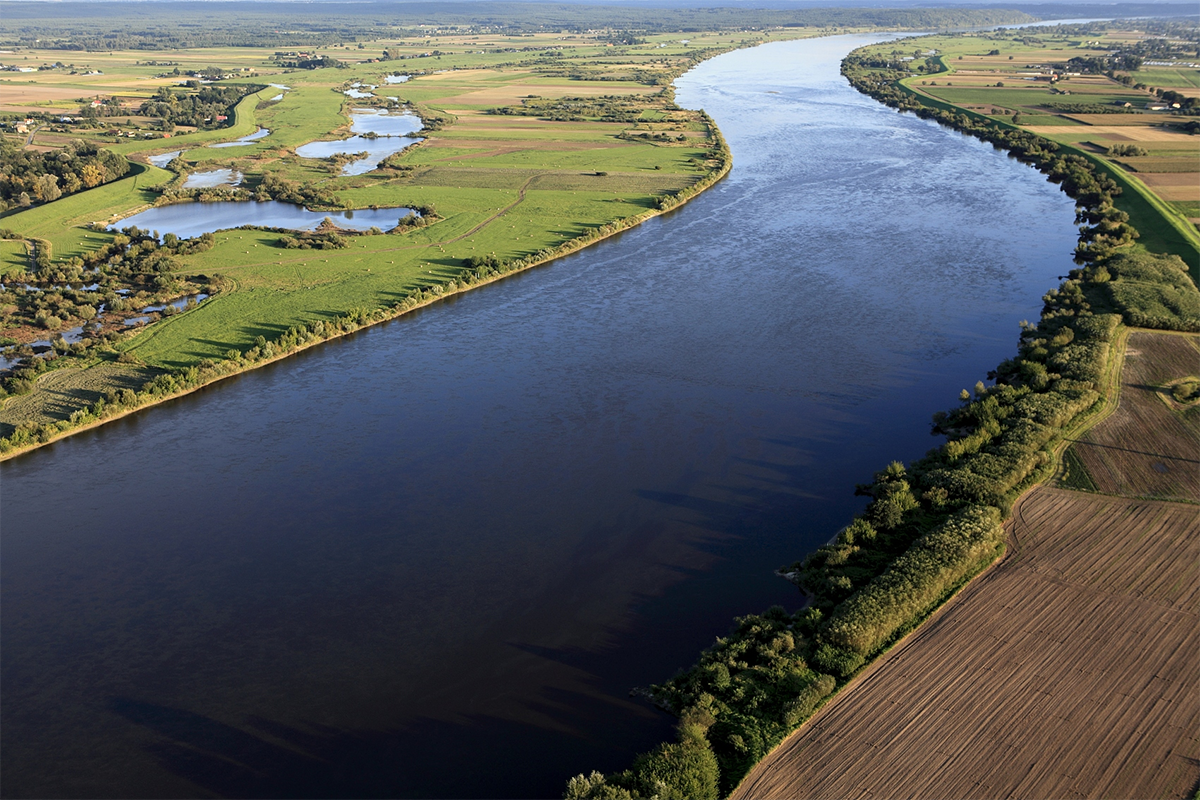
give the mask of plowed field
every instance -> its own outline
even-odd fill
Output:
[[[1168,402],[1159,387],[1172,380],[1200,373],[1200,351],[1197,347],[1198,337],[1136,331],[1129,335],[1121,381],[1119,407],[1113,415],[1091,429],[1072,446],[1098,491],[1106,493],[1169,499],[1200,500],[1200,407],[1181,408]]]
[[[1007,559],[973,582],[932,619],[872,667],[752,771],[733,796],[739,798],[961,798],[1190,797],[1200,777],[1200,508],[1187,504],[1096,496],[1040,487],[1019,503],[1010,526],[1012,544]]]

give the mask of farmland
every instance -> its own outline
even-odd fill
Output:
[[[1195,536],[1196,507],[1156,501],[1097,497],[1042,487],[1025,496],[1009,525],[1010,556],[968,586],[938,614],[869,669],[757,767],[734,792],[736,798],[905,796],[914,797],[1189,797],[1200,777],[1200,619],[1196,614],[1200,574],[1200,539]]]
[[[1068,474],[1067,485],[1093,489],[1108,494],[1192,501],[1200,501],[1200,404],[1179,402],[1172,396],[1171,387],[1184,378],[1197,377],[1200,354],[1197,337],[1136,330],[1129,336],[1120,390],[1120,410],[1081,436],[1070,448],[1068,463],[1075,466],[1076,474]]]

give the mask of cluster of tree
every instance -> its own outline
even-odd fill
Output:
[[[345,236],[341,233],[329,230],[309,232],[301,232],[281,236],[276,242],[276,246],[287,249],[323,250],[336,249],[343,249],[349,245]]]
[[[197,199],[203,202],[230,201],[261,201],[277,200],[316,209],[340,209],[345,207],[345,203],[331,188],[305,182],[290,181],[268,172],[256,186],[225,186],[201,189],[182,189],[182,181],[173,181],[168,185],[160,186],[161,194],[155,205],[165,205]],[[175,166],[174,160],[169,166]]]
[[[342,61],[328,56],[318,56],[320,57],[300,58],[296,59],[276,58],[275,61],[280,67],[294,69],[302,69],[311,70],[323,68],[345,68],[349,65]]]
[[[1200,380],[1192,378],[1181,381],[1171,387],[1172,398],[1178,403],[1183,404],[1194,404],[1200,401]]]
[[[1137,157],[1149,155],[1149,151],[1139,146],[1131,144],[1117,144],[1106,147],[1106,155],[1120,157]]]
[[[644,131],[638,132],[631,130],[626,130],[618,134],[617,138],[633,141],[648,141],[665,143],[672,142],[686,142],[687,136],[681,133],[676,135],[673,135],[665,131],[651,132]]]
[[[792,615],[779,608],[738,620],[733,634],[716,642],[692,668],[646,693],[654,702],[680,716],[679,739],[637,759],[629,770],[612,775],[580,775],[567,784],[566,798],[584,800],[716,796],[730,792],[751,767],[803,721],[835,690],[1004,551],[1002,520],[1021,491],[1046,476],[1054,448],[1068,425],[1100,406],[1112,337],[1123,315],[1127,323],[1200,331],[1200,294],[1180,258],[1109,251],[1084,260],[1057,289],[1047,293],[1038,325],[1023,324],[1017,354],[992,372],[993,387],[978,381],[973,392],[962,390],[959,407],[934,415],[933,432],[947,441],[907,468],[895,461],[856,491],[872,499],[863,514],[841,531],[834,542],[780,571],[809,595],[809,606]],[[1093,173],[1087,160],[1068,161],[1019,135],[1003,141],[1032,163],[1049,165],[1052,176],[1080,201],[1079,213],[1112,224],[1110,183]],[[909,96],[855,64],[849,57],[851,81],[907,108]],[[940,119],[958,127],[970,120],[952,115]]]
[[[1079,102],[1050,101],[1040,104],[1046,108],[1067,113],[1086,114],[1120,114],[1139,113],[1137,109],[1127,108],[1121,105]]]
[[[1079,56],[1069,59],[1066,63],[1066,69],[1071,72],[1101,75],[1116,70],[1135,71],[1142,65],[1143,57],[1129,53],[1114,53],[1101,56]]]
[[[43,152],[23,149],[15,141],[4,139],[0,141],[0,211],[15,207],[27,207],[35,203],[51,202],[62,196],[100,185],[124,176],[129,170],[129,162],[123,157],[81,140],[74,140],[60,150]]]
[[[138,113],[159,119],[168,130],[177,125],[192,126],[203,129],[224,127],[233,124],[234,108],[243,97],[259,90],[261,86],[202,86],[198,90],[186,91],[175,91],[165,86],[160,87],[152,98],[141,104]]]
[[[99,120],[106,117],[119,116],[125,116],[129,114],[129,109],[126,109],[118,99],[113,97],[89,98],[78,98],[81,105],[81,123],[89,127],[100,124]]]
[[[592,120],[608,122],[636,123],[645,107],[645,99],[637,95],[606,95],[594,97],[523,98],[520,106],[507,106],[488,109],[487,114],[528,116],[557,121],[577,121]]]

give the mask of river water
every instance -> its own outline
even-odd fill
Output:
[[[5,796],[553,797],[576,772],[615,769],[670,734],[670,719],[628,696],[629,688],[670,677],[742,614],[802,599],[771,571],[822,544],[863,504],[852,488],[893,459],[911,460],[933,445],[927,420],[1014,350],[1019,319],[1036,317],[1042,293],[1070,268],[1074,204],[1038,174],[977,141],[888,109],[851,90],[838,73],[839,58],[869,36],[775,44],[713,58],[678,81],[680,104],[708,109],[730,140],[736,165],[727,179],[683,208],[583,252],[3,464],[1,763]]]

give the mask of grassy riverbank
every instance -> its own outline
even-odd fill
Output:
[[[782,30],[737,40],[713,34],[693,35],[683,44],[667,36],[618,52],[596,35],[564,45],[560,36],[513,37],[513,43],[556,55],[551,67],[507,47],[484,58],[468,51],[468,39],[448,41],[439,68],[390,85],[383,65],[317,69],[236,80],[285,84],[288,90],[265,89],[241,101],[233,128],[114,145],[135,159],[158,151],[184,149],[179,165],[188,170],[227,167],[243,172],[249,189],[269,179],[316,187],[343,207],[405,206],[435,209],[434,224],[352,239],[344,248],[317,251],[287,250],[276,232],[239,229],[218,234],[207,250],[176,258],[179,286],[212,285],[216,296],[190,311],[157,321],[131,336],[108,335],[80,354],[64,348],[49,366],[94,372],[67,382],[29,374],[31,388],[75,386],[54,404],[22,402],[0,410],[0,431],[16,452],[63,435],[96,415],[96,404],[112,409],[113,393],[129,387],[97,381],[119,360],[179,379],[196,368],[210,380],[254,366],[257,340],[275,342],[291,330],[317,330],[344,319],[378,321],[499,276],[556,258],[685,202],[727,173],[730,153],[708,117],[674,106],[669,81],[701,59],[733,47],[812,33]],[[85,258],[114,242],[114,234],[84,228],[89,223],[127,215],[155,203],[172,173],[139,163],[128,178],[7,217],[5,224],[24,237],[48,240],[56,263]],[[344,177],[322,160],[297,158],[292,148],[315,138],[335,139],[347,129],[345,85],[361,82],[378,87],[375,102],[401,100],[425,114],[427,141],[367,175]],[[261,125],[270,129],[270,136],[241,148],[213,149],[199,145],[251,132]],[[135,405],[168,396],[149,384]],[[27,326],[13,333],[30,338],[53,335]],[[58,316],[63,329],[77,323],[69,311]],[[160,298],[146,291],[135,291],[144,304]]]
[[[554,258],[677,205],[713,183],[729,168],[728,152],[710,118],[675,106],[670,81],[693,65],[729,49],[848,30],[843,28],[796,25],[628,35],[600,25],[585,31],[500,32],[471,26],[440,28],[435,37],[421,29],[356,47],[327,44],[307,51],[309,70],[265,47],[162,52],[150,63],[139,50],[88,54],[89,66],[101,66],[80,78],[79,70],[35,72],[49,96],[84,89],[108,89],[129,113],[109,127],[37,132],[34,146],[66,146],[70,136],[83,136],[140,162],[152,155],[183,150],[173,167],[181,176],[140,163],[128,178],[7,216],[4,223],[28,241],[44,240],[53,256],[45,271],[66,273],[113,245],[114,234],[87,226],[128,216],[150,205],[178,199],[182,173],[224,168],[243,174],[242,196],[303,195],[320,208],[415,207],[436,210],[435,224],[354,238],[346,245],[316,252],[287,249],[278,233],[250,230],[225,231],[204,247],[158,260],[131,285],[101,279],[100,330],[75,345],[56,344],[46,366],[96,372],[61,386],[77,386],[50,403],[22,403],[27,415],[0,406],[0,436],[23,448],[61,435],[122,386],[101,391],[106,366],[118,361],[177,377],[218,362],[249,368],[257,343],[346,318],[386,319],[411,300],[454,293],[469,283]],[[337,160],[299,158],[294,148],[310,141],[348,136],[348,111],[357,105],[407,107],[422,115],[425,140],[365,175],[341,176]],[[248,95],[233,108],[229,126],[158,138],[150,102],[179,83],[176,73],[155,68],[163,62],[221,70],[223,86],[277,84]],[[65,292],[31,270],[22,278],[34,288],[12,296],[6,334],[21,345],[86,322],[100,298]],[[198,307],[126,333],[121,324],[149,304],[203,290],[215,295]],[[40,369],[21,368],[5,390],[36,393],[49,384]],[[205,147],[261,128],[271,130],[267,137],[231,149]],[[982,11],[967,14],[975,22],[1020,21],[1022,14]],[[929,16],[897,12],[891,23],[927,25]],[[355,100],[344,93],[356,84],[374,96]],[[196,193],[204,200],[237,194],[219,189]],[[28,58],[50,58],[52,52],[30,48]],[[944,16],[955,25],[965,20],[955,11]],[[389,75],[408,75],[405,82],[388,83]],[[838,15],[843,26],[857,16]]]

